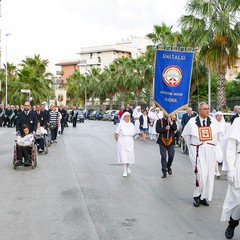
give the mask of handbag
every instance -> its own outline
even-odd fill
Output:
[[[162,134],[161,139],[165,146],[170,146],[172,142],[173,138],[172,139],[172,135],[168,138],[164,138]]]
[[[50,122],[49,128],[51,129],[49,130],[52,130],[56,128],[57,126],[56,122]]]
[[[170,137],[167,138],[163,137],[163,133],[161,136],[161,139],[164,145],[168,147],[169,146],[170,146],[173,140],[173,139],[172,135],[169,136],[169,130],[168,129],[167,136],[168,136]],[[163,129],[163,122],[161,118],[160,123],[161,121],[161,126]]]

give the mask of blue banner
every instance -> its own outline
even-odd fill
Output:
[[[162,108],[163,112],[168,116],[173,114],[180,110],[188,107],[189,93],[190,88],[192,67],[193,57],[193,51],[189,52],[176,51],[170,50],[156,50],[155,70],[154,83],[154,100],[156,105]]]

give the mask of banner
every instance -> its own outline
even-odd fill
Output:
[[[191,52],[167,50],[158,50],[157,48],[156,53],[155,65],[154,88],[154,101],[157,106],[161,107],[165,115],[168,116],[173,114],[177,112],[178,110],[187,108],[188,106],[192,67],[193,57],[194,52],[192,50]]]
[[[62,105],[66,106],[66,90],[64,89],[57,89],[59,90],[55,90],[55,93],[57,105],[58,107],[60,104],[64,104]]]

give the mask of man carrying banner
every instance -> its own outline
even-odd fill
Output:
[[[216,119],[209,117],[209,106],[205,103],[201,103],[198,108],[199,112],[199,116],[191,118],[188,122],[184,128],[182,135],[186,143],[189,150],[189,157],[192,163],[194,182],[193,203],[194,207],[199,207],[200,205],[209,206],[207,199],[211,201],[213,192],[214,182],[216,155],[215,147],[217,143],[217,139],[219,139],[221,130],[218,123],[217,123]]]
[[[170,176],[172,174],[172,170],[171,168],[174,157],[175,151],[174,146],[174,142],[175,132],[177,129],[176,120],[170,117],[167,118],[165,117],[162,118],[157,120],[156,125],[156,132],[160,134],[159,135],[157,142],[159,145],[161,158],[162,172],[163,173],[162,178],[166,178],[167,176],[167,171]],[[167,155],[168,157],[168,162],[167,159]]]

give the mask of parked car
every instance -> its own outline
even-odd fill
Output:
[[[116,125],[116,123],[119,123],[119,119],[118,116],[119,110],[117,110],[114,115],[113,120],[114,125]]]
[[[77,121],[80,123],[84,123],[84,116],[81,110],[76,110],[78,113],[77,117]]]
[[[182,126],[181,122],[182,120],[182,116],[186,113],[188,112],[185,110],[181,110],[177,112],[176,115],[176,120],[178,127],[178,131],[180,135],[182,131]],[[197,113],[194,111],[191,112],[195,115],[193,116],[197,116]]]
[[[104,113],[100,111],[95,111],[91,112],[89,116],[89,120],[102,120],[103,116]]]
[[[102,120],[114,121],[113,120],[114,115],[117,110],[108,110],[107,112],[103,114],[103,119]]]

